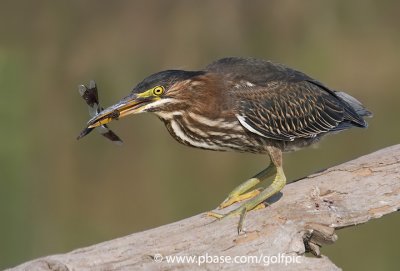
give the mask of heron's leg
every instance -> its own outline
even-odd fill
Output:
[[[262,181],[275,174],[275,166],[271,163],[268,167],[250,179],[249,179],[235,188],[228,196],[219,206],[218,208],[221,209],[225,208],[233,204],[233,203],[241,201],[252,198],[256,196],[260,193],[261,189],[255,189],[249,192],[244,193],[255,186]]]
[[[286,178],[282,166],[282,152],[278,149],[271,146],[268,150],[271,158],[272,164],[276,169],[276,173],[275,178],[271,185],[261,191],[258,195],[244,203],[236,209],[226,214],[220,214],[211,212],[207,215],[213,216],[220,219],[225,217],[229,217],[233,216],[240,215],[240,219],[238,225],[238,234],[242,231],[243,222],[246,214],[248,211],[253,209],[278,192],[284,187],[286,183]]]

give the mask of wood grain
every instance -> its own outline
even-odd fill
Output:
[[[230,218],[215,222],[212,218],[200,214],[177,222],[73,251],[65,254],[48,256],[25,263],[9,270],[149,270],[264,270],[269,257],[283,255],[296,257],[301,263],[283,264],[273,264],[273,270],[340,270],[337,266],[319,252],[320,246],[334,243],[337,239],[335,229],[357,225],[396,211],[400,210],[400,145],[395,145],[309,176],[288,185],[282,190],[282,194],[272,199],[273,204],[264,209],[250,212],[246,217],[245,224],[246,233],[238,236],[236,230],[238,218]],[[243,264],[237,263],[205,263],[201,265],[197,263],[168,263],[165,256],[199,256],[205,259],[206,254],[210,257],[229,256],[232,260],[237,256],[255,256],[259,262]],[[156,254],[163,254],[163,261],[159,263],[153,259]],[[319,257],[309,256],[305,251],[310,251]],[[235,260],[246,260],[247,258],[240,257]]]

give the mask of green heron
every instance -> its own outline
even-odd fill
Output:
[[[262,206],[265,201],[284,187],[286,179],[282,166],[282,153],[303,148],[319,141],[323,136],[353,127],[368,127],[364,118],[371,115],[358,100],[345,93],[331,89],[303,73],[280,64],[253,58],[242,58],[232,57],[218,60],[210,64],[202,71],[167,70],[153,74],[134,87],[132,92],[116,104],[100,112],[89,121],[86,130],[101,126],[111,121],[128,115],[146,112],[153,112],[163,121],[170,134],[180,143],[193,147],[216,151],[231,151],[268,154],[271,161],[267,168],[235,188],[218,207],[224,208],[237,202],[247,200],[234,210],[225,214],[211,212],[210,215],[219,218],[239,215],[238,232],[242,230],[243,220],[248,211]],[[273,182],[265,188],[253,188],[268,177],[274,177]]]

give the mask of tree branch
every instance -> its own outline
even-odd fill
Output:
[[[135,270],[139,269],[152,270],[198,270],[206,268],[210,270],[235,270],[239,268],[257,270],[268,264],[273,265],[274,270],[340,270],[326,256],[319,256],[319,249],[321,245],[333,243],[337,238],[334,230],[363,223],[400,209],[400,145],[395,145],[312,175],[288,185],[282,190],[281,198],[273,197],[274,204],[262,210],[253,211],[248,214],[245,221],[246,234],[236,235],[237,218],[225,219],[212,223],[213,219],[202,214],[170,224],[63,254],[44,257],[25,263],[9,270]],[[165,256],[198,256],[197,263],[168,263]],[[307,250],[320,257],[305,257]],[[159,257],[153,258],[157,253],[163,255],[163,261],[158,263]],[[296,260],[301,263],[290,263],[286,265],[282,261]],[[225,262],[230,259],[231,263],[221,263],[222,256]],[[248,261],[246,264],[234,263],[238,261]],[[198,264],[203,260],[211,263]],[[273,264],[273,260],[282,262]]]

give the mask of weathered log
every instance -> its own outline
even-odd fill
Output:
[[[334,230],[359,224],[399,210],[400,206],[400,145],[396,145],[322,171],[287,185],[278,196],[270,200],[271,205],[264,209],[249,212],[245,221],[246,234],[237,235],[236,229],[238,218],[230,218],[215,222],[214,219],[202,214],[173,223],[88,247],[75,250],[69,253],[49,256],[28,262],[8,270],[176,270],[258,270],[267,265],[273,266],[273,270],[340,270],[326,256],[320,256],[319,249],[321,245],[334,243],[337,238]],[[307,251],[318,256],[310,256]],[[178,260],[185,261],[177,264]]]

